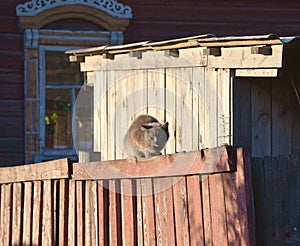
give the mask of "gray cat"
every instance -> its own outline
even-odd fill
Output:
[[[162,124],[155,118],[149,115],[139,115],[134,121],[128,130],[125,136],[124,143],[124,149],[126,154],[128,158],[133,159],[148,158],[152,156],[156,156],[161,154],[160,152],[163,148],[168,140],[169,136],[168,127],[168,122]]]

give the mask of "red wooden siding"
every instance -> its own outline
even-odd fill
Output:
[[[121,2],[132,7],[133,14],[133,18],[130,22],[130,25],[125,33],[125,43],[143,40],[161,40],[207,33],[212,33],[218,36],[231,35],[250,35],[257,34],[276,33],[281,36],[290,35],[300,35],[300,21],[298,17],[300,12],[300,3],[295,1],[293,3],[276,0],[264,2],[258,1],[237,1],[233,0],[225,1],[198,1],[194,0],[182,1],[179,0],[171,1],[160,0],[148,1],[125,0]]]
[[[24,58],[23,47],[23,36],[19,29],[17,17],[15,13],[15,7],[20,1],[11,1],[1,1],[0,6],[0,31],[0,103],[0,166],[22,164],[24,161],[24,134],[23,130],[24,126],[24,108],[23,104],[24,92],[24,75],[23,62]]]

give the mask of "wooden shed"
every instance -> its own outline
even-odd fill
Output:
[[[78,134],[76,140],[77,148],[93,152],[100,152],[102,161],[123,158],[123,139],[128,127],[137,115],[147,113],[156,117],[161,121],[168,121],[170,125],[170,138],[166,146],[165,153],[197,150],[227,144],[248,148],[252,162],[252,166],[256,221],[256,234],[258,245],[279,245],[283,242],[296,242],[299,237],[298,232],[300,217],[299,193],[296,188],[299,174],[299,162],[297,158],[300,154],[299,127],[300,113],[299,84],[299,41],[297,37],[282,38],[272,34],[263,36],[217,37],[210,35],[203,35],[159,42],[143,42],[117,46],[106,46],[68,52],[71,60],[81,62],[81,71],[85,73],[87,86],[81,95],[88,94],[88,97],[79,95],[77,109],[78,118],[92,123],[90,133]],[[87,108],[93,105],[91,114],[87,116]]]

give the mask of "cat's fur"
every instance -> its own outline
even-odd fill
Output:
[[[133,159],[148,158],[152,156],[156,156],[161,154],[160,152],[163,148],[168,140],[169,136],[168,127],[168,122],[162,124],[155,118],[149,115],[139,115],[134,121],[128,130],[125,136],[124,143],[124,149],[126,154],[128,158]]]

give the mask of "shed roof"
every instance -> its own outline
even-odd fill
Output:
[[[154,42],[150,41],[146,41],[122,45],[112,46],[108,46],[108,45],[86,49],[72,50],[65,52],[69,55],[80,56],[86,56],[102,54],[119,54],[137,51],[156,50],[165,50],[186,48],[195,47],[223,47],[261,45],[268,45],[281,44],[286,45],[294,43],[300,40],[300,37],[280,37],[275,34],[260,35],[252,36],[236,36],[218,37],[213,34],[203,34],[205,35],[200,35],[169,40]]]

